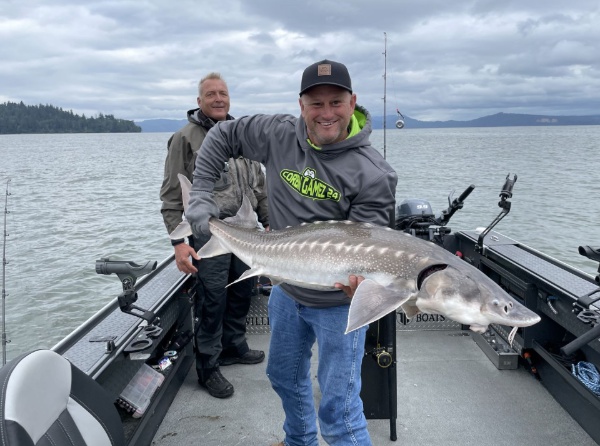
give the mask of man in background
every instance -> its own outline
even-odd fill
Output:
[[[237,283],[227,288],[225,286],[238,279],[248,267],[232,254],[218,256],[198,263],[190,260],[190,256],[197,260],[197,251],[208,241],[210,236],[189,237],[189,244],[183,239],[171,241],[175,251],[175,258],[178,269],[187,274],[197,274],[195,310],[196,366],[199,382],[213,397],[226,398],[233,394],[234,388],[222,374],[219,365],[242,364],[254,364],[262,362],[265,356],[263,351],[251,350],[246,342],[246,318],[250,305],[255,279],[251,278]],[[182,220],[183,210],[182,190],[176,174],[182,173],[191,181],[198,150],[210,128],[220,121],[234,120],[229,114],[230,100],[227,85],[220,74],[211,72],[199,82],[198,108],[187,111],[188,123],[169,139],[164,171],[164,178],[160,193],[162,204],[161,212],[167,230],[170,234]],[[220,172],[220,178],[215,185],[215,198],[219,211],[219,219],[235,215],[240,207],[244,194],[248,197],[263,226],[268,227],[268,214],[265,179],[260,163],[236,156],[223,163]]]

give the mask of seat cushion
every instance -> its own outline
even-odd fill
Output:
[[[52,445],[65,444],[87,446],[104,446],[121,445],[125,444],[121,420],[111,399],[101,386],[58,354],[50,350],[37,350],[20,356],[13,360],[0,370],[0,382],[2,386],[1,402],[1,414],[0,445]]]

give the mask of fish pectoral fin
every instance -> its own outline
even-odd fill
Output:
[[[182,239],[188,236],[192,235],[192,231],[190,225],[188,221],[184,219],[169,235],[169,239],[175,240]]]
[[[408,319],[412,318],[418,314],[422,312],[421,311],[414,303],[415,302],[407,302],[402,305],[402,309]]]
[[[488,328],[488,325],[484,326],[476,324],[471,324],[469,328],[474,332],[477,333],[482,334],[486,332]]]
[[[198,252],[198,256],[201,258],[209,258],[224,254],[228,254],[232,252],[225,248],[216,237],[211,237],[207,243],[203,246],[202,246]]]
[[[350,304],[346,334],[350,332],[366,325],[382,317],[396,309],[412,297],[412,293],[399,291],[396,289],[385,287],[374,281],[369,279],[365,279],[358,286]]]
[[[263,275],[263,269],[261,268],[251,268],[242,273],[242,274],[238,279],[230,283],[226,286],[226,288],[236,283],[244,280],[248,278]]]

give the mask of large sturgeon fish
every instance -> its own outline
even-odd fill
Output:
[[[315,290],[333,290],[336,282],[348,285],[349,274],[365,277],[359,285],[351,301],[346,333],[366,325],[401,307],[409,319],[420,312],[438,314],[470,327],[475,332],[484,333],[491,322],[514,327],[510,337],[514,337],[517,327],[530,326],[540,321],[540,317],[507,294],[501,287],[476,268],[433,243],[402,232],[368,223],[341,221],[315,222],[268,232],[257,228],[257,217],[246,196],[237,215],[223,220],[211,218],[209,222],[212,237],[197,253],[202,259],[232,252],[250,267],[237,281],[256,276],[268,276],[273,283],[286,283]],[[192,234],[189,223],[184,220],[169,236],[175,240]],[[191,183],[180,174],[185,209],[188,202]]]

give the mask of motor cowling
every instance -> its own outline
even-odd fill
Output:
[[[428,227],[434,223],[435,217],[430,204],[428,201],[421,199],[405,199],[397,206],[395,220],[395,229],[400,230],[404,230],[408,228],[424,228]]]

